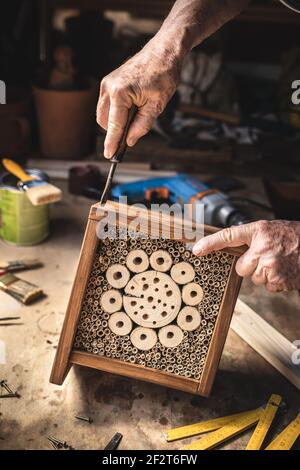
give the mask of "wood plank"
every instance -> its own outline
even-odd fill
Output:
[[[151,227],[153,228],[161,233],[165,228],[166,232],[170,226],[171,240],[172,238],[172,232],[177,229],[179,230],[182,225],[182,218],[174,216],[169,224],[160,212],[140,207],[130,206],[113,201],[109,201],[102,207],[99,203],[92,205],[89,218],[93,220],[98,221],[108,214],[109,211],[113,211],[117,214],[120,214],[119,225],[126,226],[132,221],[138,217],[144,221],[148,220],[148,231]],[[185,230],[187,237],[182,237],[181,240],[186,243],[195,243],[196,239],[192,239],[193,232],[201,233],[204,229],[204,236],[213,234],[220,230],[220,228],[207,225],[202,226],[191,221],[190,228],[190,231],[188,227]],[[247,247],[243,246],[242,247],[230,248],[220,250],[238,257],[246,251]]]
[[[118,375],[130,377],[136,379],[145,381],[192,393],[197,393],[198,381],[190,378],[181,377],[174,374],[158,370],[146,368],[146,367],[135,364],[128,363],[114,359],[108,358],[85,352],[73,350],[70,361],[74,364],[80,365],[100,370]]]
[[[80,161],[72,160],[54,160],[42,158],[32,158],[27,161],[27,166],[31,168],[38,168],[48,174],[52,178],[67,180],[69,176],[69,170],[73,167],[83,167],[87,165],[90,165],[98,168],[104,178],[110,169],[110,162],[105,159],[91,155],[89,158]],[[125,162],[118,166],[118,169],[115,175],[114,180],[115,183],[126,183],[153,178],[162,177],[171,177],[176,175],[176,171],[165,171],[151,170],[149,163],[141,160],[140,162]]]
[[[72,348],[77,326],[79,319],[81,307],[93,260],[98,241],[96,230],[96,222],[89,220],[87,226],[80,255],[78,267],[65,317],[55,358],[52,369],[50,378],[50,382],[58,385],[62,384],[69,369],[69,358]]]
[[[227,285],[223,297],[212,338],[209,348],[201,379],[198,388],[198,393],[204,396],[209,396],[219,364],[228,332],[231,320],[242,279],[236,273],[235,268],[237,257],[233,264],[232,264],[229,277],[228,276]]]
[[[284,376],[300,390],[300,366],[292,363],[292,355],[298,352],[296,346],[275,329],[243,301],[238,298],[230,328],[236,333],[251,347]]]

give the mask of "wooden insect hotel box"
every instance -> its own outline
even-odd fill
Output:
[[[237,249],[227,249],[202,257],[192,255],[191,247],[199,228],[207,235],[213,233],[218,229],[206,226],[199,227],[192,223],[184,231],[182,218],[130,206],[109,202],[103,208],[96,204],[91,209],[82,248],[77,272],[68,306],[50,379],[52,383],[62,384],[72,364],[76,364],[112,373],[156,383],[203,396],[209,396],[228,331],[241,280],[235,270],[235,264],[241,251]],[[113,230],[108,229],[105,236],[99,234],[109,217],[114,218]]]

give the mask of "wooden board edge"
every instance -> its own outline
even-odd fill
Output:
[[[231,324],[231,329],[253,349],[287,379],[291,383],[300,391],[300,367],[292,362],[292,355],[297,353],[297,347],[279,332],[248,305],[238,298]]]
[[[88,220],[79,258],[78,266],[63,324],[57,349],[50,377],[50,383],[61,385],[66,377],[68,369],[69,358],[72,348],[77,326],[79,319],[81,306],[92,265],[95,251],[97,247],[98,241],[96,230],[96,222]],[[93,252],[91,256],[91,249]]]
[[[96,355],[91,353],[75,350],[73,350],[70,357],[70,363],[79,365],[118,375],[129,377],[134,379],[141,380],[187,392],[197,394],[198,384],[197,380],[179,376],[164,371],[146,368],[146,367],[135,364],[128,363],[114,359]]]
[[[238,258],[236,258],[232,264],[230,272],[217,319],[204,366],[201,378],[199,382],[198,393],[203,396],[208,397],[210,394],[215,377],[217,371],[230,326],[231,320],[238,295],[242,280],[242,278],[236,273],[235,266]]]
[[[112,201],[107,201],[106,205],[102,207],[98,203],[91,206],[89,215],[89,219],[99,222],[103,217],[111,211],[124,215],[124,221],[127,220],[133,219],[138,216],[141,220],[143,218],[149,220],[149,215],[150,211],[148,209],[129,206]],[[193,231],[197,229],[200,231],[204,228],[204,235],[207,236],[215,233],[221,230],[220,228],[207,225],[200,226],[192,222],[191,226]],[[239,247],[228,248],[220,250],[234,256],[241,256],[245,252],[248,247],[244,246]],[[163,222],[162,217],[159,217],[159,213],[156,214],[153,210],[151,216],[151,220],[156,220],[157,224],[161,225]],[[182,219],[171,216],[173,227],[182,227]],[[191,241],[187,239],[180,240],[186,243],[191,243]]]

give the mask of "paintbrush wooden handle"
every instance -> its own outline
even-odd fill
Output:
[[[28,181],[35,180],[36,178],[26,173],[21,166],[12,160],[8,159],[2,159],[2,163],[5,168],[5,169],[18,178],[23,182]]]

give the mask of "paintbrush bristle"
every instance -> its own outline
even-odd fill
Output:
[[[25,188],[29,199],[34,206],[42,205],[56,202],[62,199],[62,193],[60,189],[48,183],[40,184],[36,186]]]

